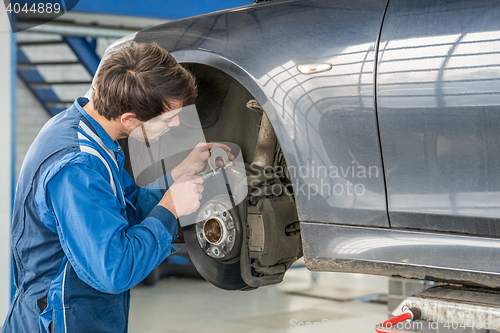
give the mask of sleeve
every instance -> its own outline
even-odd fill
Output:
[[[72,164],[61,169],[47,184],[46,197],[53,213],[63,250],[80,279],[99,291],[116,294],[129,289],[141,281],[173,251],[171,244],[177,233],[177,221],[170,211],[158,205],[140,223],[130,227],[127,220],[122,216],[119,202],[116,198],[108,181],[98,172],[83,164]]]
[[[127,216],[130,224],[133,225],[139,223],[145,216],[151,212],[161,199],[170,186],[168,185],[174,183],[170,172],[144,187],[138,187],[134,180],[126,170],[123,170],[122,177],[122,181],[124,185],[124,194],[127,205]]]

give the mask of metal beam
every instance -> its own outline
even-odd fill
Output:
[[[253,0],[214,0],[210,1],[202,0],[186,0],[182,1],[176,0],[152,0],[147,2],[143,2],[135,0],[121,0],[118,5],[114,0],[91,1],[81,0],[62,0],[62,7],[65,11],[69,10],[71,12],[102,14],[139,17],[174,20],[217,11],[227,9],[249,5],[253,3]],[[34,4],[45,3],[53,3],[53,0],[21,0],[16,2],[23,6],[26,4],[30,6]]]
[[[77,12],[85,12],[118,15],[144,17],[167,19],[178,19],[207,13],[221,10],[243,6],[252,4],[254,0],[222,0],[216,1],[196,0],[172,1],[152,0],[147,2],[143,2],[134,0],[121,0],[118,6],[116,1],[109,0],[95,1],[86,1],[82,0],[76,5],[72,11]]]
[[[11,59],[11,111],[10,109],[11,117],[11,185],[11,206],[10,204],[11,218],[13,210],[16,185],[16,161],[17,157],[16,153],[17,147],[17,45],[16,34],[12,32],[10,35],[11,43],[10,47]],[[16,291],[17,290],[14,279],[13,256],[11,256],[10,279],[11,285],[10,289],[11,293],[10,298],[12,302]],[[15,12],[10,14],[10,19],[15,25],[16,17]]]
[[[49,107],[44,104],[46,100],[58,100],[59,98],[51,88],[52,87],[36,88],[31,85],[34,83],[45,83],[44,77],[40,74],[36,68],[17,68],[18,75],[23,81],[36,98],[49,113],[52,117],[62,110],[51,107]],[[19,61],[25,63],[29,62],[28,58],[23,51],[19,49],[16,54]]]
[[[76,55],[82,64],[92,76],[94,76],[100,62],[100,57],[96,53],[94,48],[92,44],[88,42],[86,38],[80,37],[70,37],[64,36],[63,39],[68,45]]]
[[[52,34],[56,34],[64,36],[85,37],[91,37],[116,38],[120,38],[140,30],[140,28],[134,30],[99,26],[76,24],[69,22],[60,22],[52,21],[34,26],[35,21],[22,21],[17,23],[17,28],[21,31],[29,28],[28,32]]]

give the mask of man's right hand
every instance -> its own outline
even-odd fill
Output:
[[[177,217],[190,214],[196,211],[200,206],[200,201],[202,197],[204,178],[195,175],[194,171],[180,177],[169,189],[158,204],[161,205],[173,213]]]

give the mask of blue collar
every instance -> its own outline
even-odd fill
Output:
[[[119,146],[118,142],[113,141],[109,135],[97,121],[89,115],[87,113],[83,108],[89,101],[89,99],[85,97],[78,97],[73,104],[77,109],[88,121],[92,125],[91,128],[100,138],[106,147],[115,152],[119,152],[118,148]]]

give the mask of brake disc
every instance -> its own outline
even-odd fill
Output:
[[[192,217],[197,222],[183,227],[184,237],[187,250],[194,265],[200,274],[209,282],[222,289],[231,290],[240,290],[248,287],[241,277],[240,258],[242,239],[242,226],[237,207],[233,207],[226,188],[222,173],[205,180],[204,187],[209,188],[211,193],[220,193],[210,198],[204,198],[200,208]],[[239,175],[235,172],[228,172],[228,177],[233,178]]]

